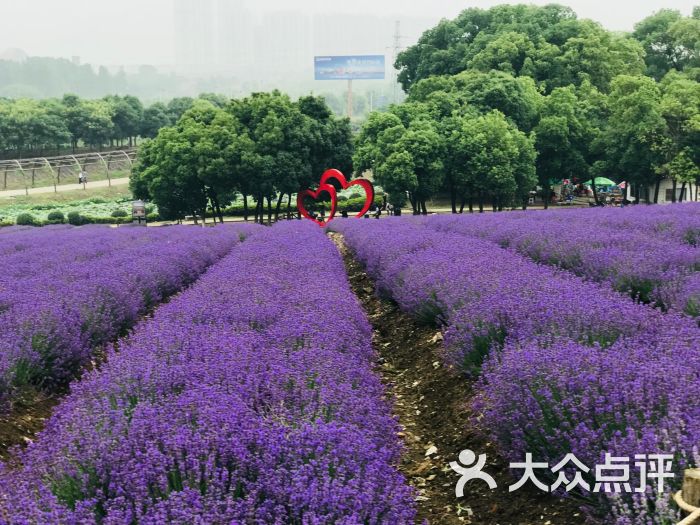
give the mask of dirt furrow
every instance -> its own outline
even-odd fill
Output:
[[[418,491],[419,524],[424,520],[436,525],[469,524],[498,525],[572,525],[584,523],[584,518],[572,501],[560,499],[528,487],[509,493],[508,486],[515,482],[505,461],[497,455],[493,445],[472,427],[471,422],[474,416],[470,408],[473,391],[473,383],[450,367],[443,366],[441,357],[442,335],[436,327],[421,325],[400,310],[394,302],[378,297],[372,281],[344,243],[340,234],[330,233],[343,256],[352,287],[365,309],[374,329],[373,342],[379,354],[379,371],[394,402],[394,410],[403,428],[401,436],[406,446],[400,469]],[[460,451],[465,449],[487,455],[488,460],[484,470],[495,478],[499,487],[491,491],[486,484],[478,480],[467,482],[463,498],[456,498],[455,487],[459,477],[449,466],[450,461],[457,461]]]

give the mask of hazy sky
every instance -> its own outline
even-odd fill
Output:
[[[172,0],[0,0],[0,52],[8,48],[21,48],[30,55],[47,56],[80,56],[83,62],[112,65],[123,64],[172,64],[174,60]],[[346,12],[384,15],[425,16],[432,18],[453,17],[463,9],[469,7],[488,7],[505,2],[495,0],[351,0],[257,0],[249,3],[253,10],[298,10],[309,13],[320,12]],[[634,23],[663,7],[678,9],[689,15],[696,0],[571,0],[558,2],[570,6],[583,18],[591,18],[614,30],[631,30]],[[552,1],[531,1],[535,4],[546,4]],[[407,35],[411,40],[419,35]],[[242,0],[228,0],[238,4]]]

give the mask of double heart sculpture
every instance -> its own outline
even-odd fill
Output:
[[[335,179],[343,190],[355,185],[364,188],[366,195],[365,203],[363,207],[356,217],[362,217],[369,209],[374,200],[374,188],[370,181],[363,179],[356,179],[348,182],[343,174],[338,169],[328,169],[322,176],[316,192],[308,189],[299,192],[297,196],[297,207],[300,214],[304,217],[313,221],[323,227],[333,219],[336,212],[337,202],[337,195],[335,186],[328,181]],[[327,220],[321,221],[309,214],[304,205],[304,198],[308,197],[316,201],[323,192],[330,194],[331,200],[331,209]]]

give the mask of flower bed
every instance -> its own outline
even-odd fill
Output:
[[[603,462],[606,451],[618,456],[666,453],[673,454],[675,478],[668,486],[678,488],[684,466],[699,464],[697,447],[700,437],[700,330],[690,318],[639,304],[601,284],[581,280],[565,271],[538,264],[485,240],[458,234],[436,231],[415,221],[398,219],[379,221],[337,221],[333,223],[382,290],[404,309],[427,322],[438,322],[445,327],[445,360],[461,367],[465,374],[479,374],[477,404],[481,417],[474,423],[498,443],[505,458],[521,462],[527,453],[554,466],[569,451],[591,466]],[[666,493],[659,497],[650,489],[645,493],[623,495],[577,491],[587,512],[602,523],[631,524],[660,524],[675,517]],[[593,485],[592,471],[587,479]]]
[[[397,429],[381,383],[372,370],[374,363],[370,326],[349,286],[340,254],[316,225],[293,221],[254,234],[211,269],[196,284],[159,309],[111,352],[104,366],[76,383],[37,441],[20,458],[23,465],[20,471],[6,470],[0,476],[0,514],[12,522],[190,523],[323,524],[412,524],[415,514],[412,491],[395,468],[399,452]]]
[[[0,327],[0,400],[5,410],[17,391],[28,385],[49,390],[67,383],[89,360],[95,347],[111,341],[124,329],[132,324],[151,307],[194,280],[211,264],[226,254],[249,228],[227,228],[205,229],[182,227],[158,228],[57,227],[37,229],[20,229],[0,236]]]
[[[583,210],[560,210],[548,212],[517,212],[482,215],[441,216],[427,218],[425,224],[439,231],[458,233],[490,240],[504,247],[512,248],[535,261],[563,268],[589,280],[608,283],[615,289],[644,302],[696,316],[700,305],[700,295],[697,290],[697,276],[700,269],[700,205],[692,203],[670,206],[645,206]]]

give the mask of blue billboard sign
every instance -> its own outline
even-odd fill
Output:
[[[353,55],[351,56],[316,56],[314,60],[315,80],[360,80],[385,79],[385,59],[384,55]]]

